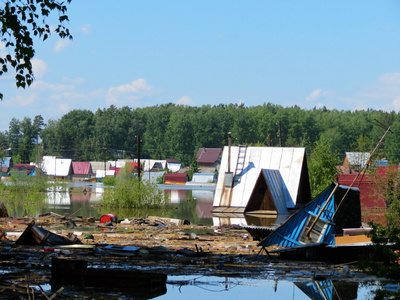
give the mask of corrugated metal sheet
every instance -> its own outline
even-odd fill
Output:
[[[274,170],[264,169],[260,172],[264,177],[268,185],[270,191],[272,195],[278,214],[288,215],[289,213],[287,208],[293,208],[294,204],[292,199],[279,171],[280,170]]]
[[[151,183],[157,183],[157,179],[161,177],[166,173],[165,171],[157,172],[147,172],[147,171],[143,173],[142,178],[143,180],[147,180]]]
[[[305,156],[305,148],[288,148],[266,147],[247,147],[245,156],[244,167],[241,173],[240,181],[234,183],[229,201],[224,199],[225,195],[230,194],[225,192],[224,181],[225,172],[228,172],[228,146],[225,146],[222,157],[221,163],[213,206],[215,207],[222,206],[226,206],[226,203],[230,202],[228,206],[241,207],[245,207],[248,202],[255,185],[257,179],[262,169],[278,170],[294,204],[296,204]],[[239,152],[239,146],[231,146],[231,152],[230,171],[234,173],[237,163]]]
[[[66,177],[70,174],[72,159],[58,158],[54,156],[44,156],[42,160],[41,167],[41,168],[47,175],[54,176],[62,176]]]
[[[304,208],[293,215],[289,218],[271,234],[258,244],[265,247],[275,245],[285,247],[293,247],[303,245],[299,240],[301,235],[304,234],[306,224],[309,220],[310,216],[317,216],[324,204],[328,201],[326,208],[319,218],[327,224],[323,233],[323,238],[319,241],[329,244],[335,244],[334,233],[334,223],[331,222],[335,209],[335,194],[330,199],[330,196],[334,190],[335,186],[333,184],[312,201]]]
[[[216,181],[216,174],[214,173],[194,173],[191,182],[196,183],[212,183]]]
[[[87,175],[93,172],[91,170],[91,166],[90,162],[72,162],[73,172],[74,174],[79,175]]]
[[[164,177],[164,183],[167,184],[185,184],[187,180],[188,175],[183,173],[166,173]]]

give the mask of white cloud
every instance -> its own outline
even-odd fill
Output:
[[[194,106],[195,104],[193,100],[189,97],[188,96],[184,96],[182,97],[176,101],[177,106],[178,105],[181,105]]]
[[[7,107],[16,107],[20,109],[23,108],[30,107],[36,103],[37,99],[39,99],[38,95],[33,93],[28,95],[26,93],[22,93],[18,95],[9,99],[8,101],[5,101],[1,104]]]
[[[61,112],[61,115],[68,113],[70,110],[69,106],[65,104],[60,104],[58,107],[58,111],[59,115]]]
[[[43,91],[61,92],[66,91],[70,91],[75,89],[76,88],[72,85],[58,84],[50,84],[44,81],[42,81],[38,80],[40,81],[35,81],[32,83],[31,88],[36,90]]]
[[[144,96],[149,95],[153,91],[153,87],[150,85],[148,85],[145,79],[140,78],[131,82],[133,83],[117,86],[119,87],[112,87],[108,89],[106,97],[106,103],[109,105],[113,104],[116,105],[120,104],[121,105],[131,104],[133,103],[137,104],[137,101]]]
[[[71,40],[65,39],[61,39],[57,41],[53,49],[54,52],[60,52],[64,50],[65,48],[71,44]]]
[[[315,90],[309,94],[306,98],[307,101],[314,101],[320,99],[322,94],[322,90],[321,88],[317,88],[319,89]]]
[[[33,58],[31,62],[32,62],[33,73],[34,73],[35,78],[42,78],[47,71],[48,71],[48,67],[44,60],[40,60],[42,59]]]
[[[92,29],[92,28],[90,24],[85,24],[79,27],[81,28],[79,28],[84,34],[88,34],[91,33]]]
[[[382,75],[379,79],[379,82],[385,85],[400,85],[400,73],[388,73],[390,74],[386,74]]]

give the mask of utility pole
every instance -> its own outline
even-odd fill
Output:
[[[137,135],[137,152],[138,162],[138,166],[137,170],[138,170],[137,176],[138,174],[138,179],[140,180],[141,171],[140,168],[141,170],[140,165],[140,137],[141,136]]]
[[[228,173],[230,173],[230,169],[231,153],[231,132],[228,132]]]
[[[106,149],[104,146],[102,150],[103,150],[104,169],[104,178],[106,174]]]

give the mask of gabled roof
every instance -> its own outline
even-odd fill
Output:
[[[79,175],[87,175],[91,173],[92,173],[91,166],[90,162],[72,162],[73,172],[74,174]]]
[[[165,160],[167,161],[166,162],[169,164],[173,163],[180,164],[181,162],[179,159],[169,158]]]
[[[284,182],[279,170],[266,169],[262,169],[259,176],[258,183],[260,180],[264,180],[265,192],[259,196],[263,197],[262,198],[262,202],[268,201],[270,197],[272,202],[268,206],[269,206],[273,205],[276,210],[278,214],[287,215],[289,214],[288,208],[294,208],[294,204],[291,196]],[[256,185],[252,195],[253,196],[255,193],[260,194],[261,185]],[[252,198],[254,197],[251,197],[246,208],[246,213],[248,207],[252,206]],[[258,203],[258,206],[267,206],[263,203]],[[264,194],[267,192],[268,193],[268,197]]]
[[[97,170],[101,170],[104,171],[104,169],[109,170],[110,168],[110,162],[106,162],[96,161],[92,161],[90,162],[93,173],[96,173]]]
[[[41,165],[40,166],[43,171],[44,172],[48,175],[63,176],[68,176],[70,172],[71,167],[72,159],[58,158],[54,156],[43,156]]]
[[[149,171],[155,168],[156,169],[166,169],[167,161],[165,160],[159,160],[145,159],[141,159],[142,169],[145,171]],[[137,159],[133,160],[136,161],[137,161]]]
[[[220,155],[222,151],[222,148],[199,148],[197,153],[196,155],[196,159],[197,163],[202,164],[212,164],[216,162]]]
[[[228,207],[245,208],[247,205],[256,183],[262,169],[271,170],[278,170],[292,202],[296,205],[308,203],[311,199],[305,148],[262,147],[251,147],[231,146],[230,172],[233,174],[234,180],[232,185],[227,187],[225,179],[228,174],[228,157],[229,147],[225,146],[222,157],[215,194],[213,205],[215,207]]]

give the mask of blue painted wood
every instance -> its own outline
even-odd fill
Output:
[[[274,245],[288,247],[297,246],[303,244],[300,240],[301,235],[303,234],[306,226],[311,215],[317,217],[321,209],[328,200],[329,202],[319,218],[327,224],[319,242],[323,242],[329,244],[334,245],[335,241],[334,236],[335,235],[334,228],[334,220],[332,220],[335,211],[334,202],[334,195],[329,200],[329,197],[332,193],[335,187],[334,183],[318,196],[305,207],[290,217],[286,221],[267,237],[259,243],[259,246],[267,247]]]

